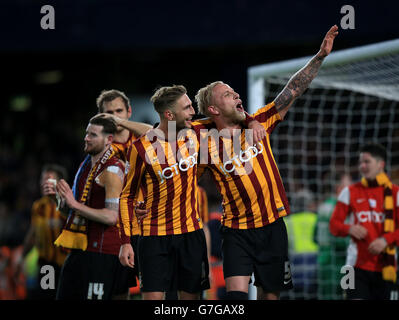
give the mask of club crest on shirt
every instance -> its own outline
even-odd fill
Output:
[[[370,207],[372,208],[376,208],[376,205],[377,203],[375,199],[368,199]]]

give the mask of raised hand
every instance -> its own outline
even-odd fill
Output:
[[[73,209],[76,207],[77,202],[70,187],[67,182],[63,179],[61,179],[57,184],[57,191],[61,197],[61,198],[65,200],[65,201],[68,206],[69,207]]]
[[[46,196],[54,196],[55,199],[56,189],[56,185],[52,180],[54,179],[48,179],[43,183],[41,187],[42,187],[43,194]]]
[[[285,87],[275,99],[275,106],[282,120],[295,99],[302,95],[302,94],[309,86],[312,80],[316,77],[324,59],[332,50],[334,40],[338,33],[338,28],[335,24],[329,30],[324,38],[319,51],[305,66],[292,76]]]
[[[331,50],[332,50],[333,44],[335,38],[338,34],[338,27],[339,26],[335,25],[330,28],[330,29],[326,34],[320,47],[319,55],[323,58],[330,54]]]
[[[120,125],[123,120],[123,119],[120,118],[112,114],[106,113],[101,113],[92,117],[90,120],[94,118],[101,118],[113,120],[117,125]]]

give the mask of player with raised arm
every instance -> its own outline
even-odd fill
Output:
[[[258,289],[258,299],[278,299],[280,291],[292,288],[292,283],[288,258],[288,244],[286,226],[281,218],[289,214],[289,207],[283,184],[271,150],[269,136],[277,124],[283,120],[290,106],[308,87],[317,74],[325,57],[331,52],[334,40],[338,33],[338,26],[333,26],[327,33],[318,52],[303,68],[293,75],[276,99],[252,115],[264,128],[267,134],[260,142],[253,144],[247,138],[242,124],[245,114],[239,94],[226,84],[220,81],[214,82],[199,90],[196,99],[200,112],[211,119],[193,123],[193,128],[198,132],[202,129],[224,131],[231,131],[231,136],[208,140],[208,157],[203,165],[211,169],[211,173],[223,198],[223,260],[224,276],[226,281],[227,299],[248,299],[248,285],[252,273],[255,273],[255,284]],[[235,144],[238,136],[239,150]]]
[[[98,112],[103,118],[111,118],[117,124],[117,128],[112,145],[115,150],[117,155],[121,160],[126,161],[127,157],[127,152],[132,143],[140,136],[153,127],[148,124],[137,122],[129,121],[132,114],[132,109],[128,98],[125,93],[118,90],[113,89],[111,90],[105,90],[101,92],[96,101]],[[131,122],[131,130],[129,130],[123,126],[127,122]]]
[[[117,125],[117,130],[114,136],[112,147],[115,152],[117,157],[121,159],[125,164],[125,176],[130,169],[131,169],[128,160],[127,162],[128,152],[133,142],[140,136],[152,128],[152,126],[144,123],[129,121],[132,114],[132,108],[129,100],[125,93],[118,90],[113,89],[111,90],[103,90],[96,101],[98,112],[102,117],[112,119]],[[122,273],[126,273],[126,282],[128,287],[132,287],[136,286],[136,279],[139,275],[137,256],[134,256],[134,270],[128,267],[128,271],[121,269],[121,281],[124,277]],[[132,215],[131,226],[131,243],[134,251],[137,251],[137,244],[140,231],[136,215]],[[130,131],[122,125],[128,122],[131,124]],[[139,200],[142,200],[142,195],[140,194]],[[120,295],[124,294],[124,289]]]

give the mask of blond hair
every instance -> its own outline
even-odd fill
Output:
[[[200,89],[198,91],[195,97],[196,102],[200,113],[204,115],[209,116],[208,111],[208,106],[212,105],[213,102],[212,97],[213,90],[216,85],[221,84],[225,84],[221,81],[215,81]]]

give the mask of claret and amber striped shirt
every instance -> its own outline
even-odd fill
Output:
[[[133,143],[138,137],[134,134],[131,131],[126,142],[122,143],[114,140],[112,144],[112,148],[115,150],[116,154],[117,157],[122,160],[125,164],[125,184],[126,182],[126,178],[127,174],[130,169],[130,166],[128,161],[129,155],[130,150]],[[130,225],[131,230],[130,234],[133,236],[135,235],[139,235],[140,231],[136,215],[131,214],[131,218]],[[143,199],[142,197],[142,193],[140,192],[138,199],[139,201]]]
[[[141,236],[148,236],[152,235],[157,236],[181,234],[194,231],[202,228],[202,222],[199,217],[198,200],[197,167],[198,146],[196,134],[193,130],[189,130],[184,138],[169,142],[159,137],[150,137],[155,130],[151,130],[134,142],[129,152],[129,164],[131,168],[128,173],[125,185],[120,198],[121,236],[123,243],[127,243],[130,235],[129,221],[134,215],[134,204],[140,187],[145,201],[145,208],[149,210],[149,215],[141,222]]]
[[[249,144],[245,136],[245,130],[242,130],[239,136],[231,138],[221,137],[217,139],[209,138],[203,141],[204,133],[217,127],[210,119],[201,120],[193,122],[193,127],[197,134],[202,130],[200,141],[201,145],[208,140],[208,158],[206,162],[202,157],[199,166],[200,173],[204,167],[208,167],[220,193],[223,197],[223,209],[222,224],[227,227],[237,229],[247,229],[263,227],[288,214],[289,214],[289,207],[285,191],[279,171],[272,153],[270,142],[270,134],[281,119],[280,115],[272,102],[259,110],[252,116],[265,127],[267,134],[263,140],[256,144]]]
[[[112,144],[112,148],[114,149],[116,156],[120,159],[125,162],[127,159],[127,155],[128,151],[132,144],[138,137],[131,132],[130,131],[127,141],[122,143],[114,140]]]

